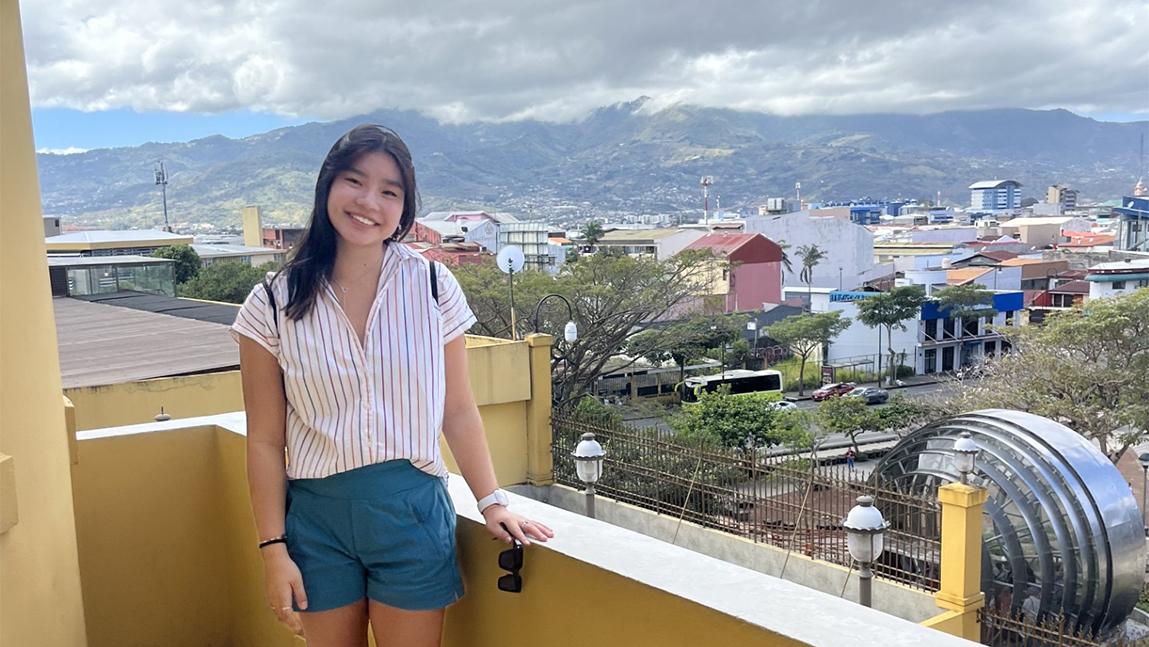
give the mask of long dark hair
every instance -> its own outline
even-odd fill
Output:
[[[288,304],[283,310],[289,318],[297,321],[307,315],[313,307],[324,282],[330,278],[333,269],[338,235],[331,222],[326,208],[331,185],[338,174],[351,168],[353,163],[366,153],[385,153],[396,162],[400,172],[404,195],[404,203],[399,225],[387,244],[400,240],[406,235],[413,225],[419,206],[415,172],[410,152],[403,140],[392,130],[378,125],[364,124],[354,128],[337,140],[328,153],[320,169],[316,184],[314,203],[308,226],[281,272],[286,273],[289,289]]]

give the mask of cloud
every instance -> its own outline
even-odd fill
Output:
[[[415,109],[447,122],[533,118],[558,121],[576,119],[595,107],[647,95],[654,106],[679,102],[790,114],[847,114],[865,112],[923,112],[994,107],[1063,107],[1082,112],[1149,114],[1149,14],[1142,0],[1036,0],[927,3],[904,0],[785,2],[646,0],[559,0],[401,3],[372,0],[203,0],[192,3],[144,3],[137,0],[59,0],[22,6],[33,105],[94,110],[121,108],[211,113],[239,109],[330,119],[353,116],[381,108]]]
[[[35,151],[40,154],[63,155],[72,155],[86,152],[90,149],[76,147],[59,148],[40,148]]]

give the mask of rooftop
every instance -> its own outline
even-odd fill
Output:
[[[243,256],[273,254],[283,254],[285,250],[274,249],[274,248],[229,244],[197,244],[190,245],[201,258]]]
[[[601,237],[599,242],[636,242],[649,241],[653,242],[665,239],[681,233],[679,229],[664,228],[662,229],[633,229],[627,230],[619,229],[608,232]]]
[[[1089,272],[1094,273],[1143,272],[1149,270],[1149,259],[1140,259],[1136,260],[1128,259],[1127,260],[1102,263],[1089,267]]]
[[[132,255],[94,256],[48,255],[47,260],[49,267],[70,267],[93,266],[154,264],[175,263],[170,259],[155,257]]]
[[[239,368],[238,346],[231,339],[227,326],[67,298],[57,298],[53,301],[63,388],[106,385],[165,377]]]
[[[86,243],[91,244],[126,243],[190,244],[194,237],[157,230],[92,230],[72,232],[55,236],[46,237],[45,241],[49,248],[56,244],[65,244]]]
[[[981,181],[971,184],[968,188],[972,190],[1000,188],[1008,184],[1012,184],[1018,187],[1022,187],[1022,184],[1014,180],[995,180],[991,181]]]
[[[194,299],[171,297],[165,295],[126,291],[120,292],[86,295],[75,298],[85,301],[161,314],[230,326],[234,321],[239,309],[238,305]]]

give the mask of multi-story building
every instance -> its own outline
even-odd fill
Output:
[[[1113,213],[1118,219],[1116,226],[1116,238],[1115,245],[1116,249],[1127,251],[1149,251],[1149,197],[1127,197],[1122,198],[1120,207],[1113,208]]]
[[[985,314],[975,317],[952,317],[940,309],[937,301],[927,301],[922,307],[918,316],[903,322],[904,329],[894,327],[891,341],[884,330],[867,327],[858,320],[858,302],[876,296],[881,292],[814,289],[812,308],[814,312],[837,311],[850,320],[850,326],[829,345],[824,362],[829,365],[861,365],[866,362],[873,362],[880,352],[883,365],[888,361],[891,344],[899,364],[911,367],[919,374],[953,371],[976,363],[984,358],[1008,351],[1009,344],[1000,331],[1007,327],[1019,326],[1023,320],[1024,294],[1019,291],[1004,291],[993,294],[992,309],[987,307]]]
[[[978,181],[969,186],[971,193],[971,202],[970,213],[975,214],[995,214],[1016,213],[1021,209],[1020,182],[1013,180]]]
[[[1122,295],[1143,288],[1149,287],[1149,259],[1137,260],[1127,258],[1121,261],[1103,263],[1090,267],[1085,280],[1090,283],[1089,299],[1104,298]]]
[[[1060,205],[1063,212],[1069,210],[1076,209],[1078,200],[1078,191],[1070,188],[1055,184],[1050,186],[1047,190],[1046,203],[1054,205]]]
[[[705,287],[703,299],[720,299],[721,311],[729,313],[744,310],[757,310],[765,304],[779,304],[782,299],[782,250],[780,246],[760,234],[741,234],[716,233],[706,235],[690,244],[686,250],[710,250],[716,258],[704,268],[701,279]]]
[[[784,273],[782,285],[797,287],[807,285],[800,279],[801,262],[797,259],[798,249],[813,244],[826,254],[825,259],[813,268],[812,285],[818,287],[852,289],[894,274],[893,264],[875,262],[874,234],[865,227],[852,222],[846,217],[822,217],[808,210],[782,215],[747,217],[744,227],[745,233],[759,233],[783,246],[789,256],[793,270]]]

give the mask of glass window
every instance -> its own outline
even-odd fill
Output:
[[[1114,281],[1112,284],[1112,290],[1122,290],[1126,289],[1126,281]]]

